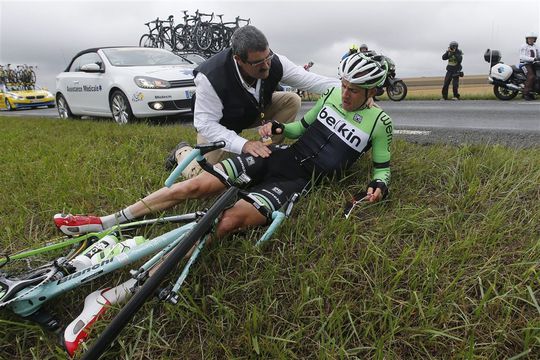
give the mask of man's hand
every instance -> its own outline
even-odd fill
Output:
[[[245,143],[242,149],[242,152],[250,154],[255,157],[260,157],[258,156],[265,158],[270,156],[271,152],[269,148],[260,141],[253,141],[253,140]]]
[[[272,120],[259,127],[259,134],[262,138],[269,137],[276,134],[282,134],[283,130],[283,124],[280,123],[274,120]],[[275,133],[271,132],[274,127]]]

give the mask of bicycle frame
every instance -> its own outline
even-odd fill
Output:
[[[196,223],[192,222],[150,240],[132,249],[126,253],[122,253],[112,258],[103,260],[101,263],[86,268],[74,273],[49,282],[29,291],[24,288],[14,296],[15,301],[7,304],[8,308],[21,317],[25,317],[32,314],[42,307],[44,303],[61,294],[74,288],[125,266],[151,254],[160,251],[166,252],[179,243],[185,234],[189,232]],[[193,221],[196,215],[194,212]]]

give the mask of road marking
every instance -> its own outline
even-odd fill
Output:
[[[395,134],[412,135],[428,135],[432,132],[430,131],[410,130],[395,130],[394,132]]]

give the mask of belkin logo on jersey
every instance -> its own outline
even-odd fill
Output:
[[[337,135],[352,148],[361,153],[366,146],[369,139],[369,135],[348,122],[334,110],[326,106],[321,109],[318,115],[317,119],[331,131]]]

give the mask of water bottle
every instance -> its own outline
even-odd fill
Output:
[[[94,260],[95,256],[100,253],[107,249],[115,246],[118,242],[118,238],[114,235],[110,234],[105,236],[97,242],[93,244],[82,253],[77,256],[68,263],[73,266],[78,271],[87,267],[95,264],[99,262]]]
[[[92,256],[91,260],[93,264],[99,263],[104,260],[118,255],[127,252],[148,240],[142,236],[136,236],[134,237],[115,244],[114,246],[107,248],[99,252]]]

